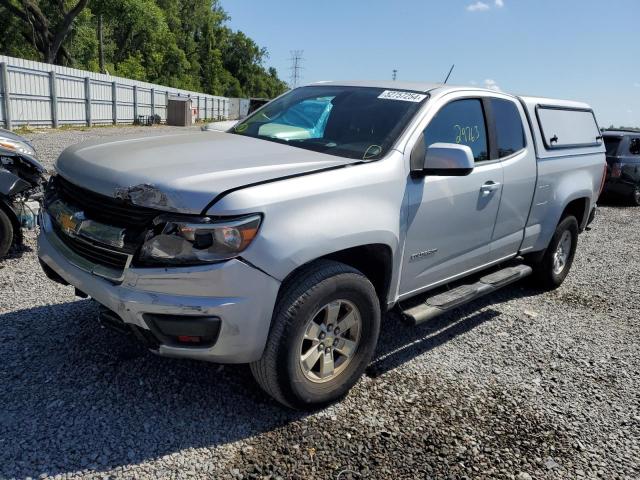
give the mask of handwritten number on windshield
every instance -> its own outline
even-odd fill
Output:
[[[467,126],[455,125],[454,128],[456,131],[456,143],[473,143],[477,141],[480,137],[479,128],[477,125],[471,126]]]

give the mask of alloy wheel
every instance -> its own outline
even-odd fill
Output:
[[[553,274],[559,275],[563,271],[567,264],[571,252],[572,242],[572,235],[569,230],[565,230],[562,235],[557,245],[556,250],[553,256]]]
[[[357,307],[350,301],[341,299],[333,301],[324,306],[313,315],[305,327],[305,332],[301,344],[299,362],[302,372],[307,379],[316,383],[321,383],[329,381],[342,373],[353,359],[359,344],[362,324],[361,316]]]

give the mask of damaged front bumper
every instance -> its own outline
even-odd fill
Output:
[[[114,282],[94,274],[90,265],[77,261],[77,255],[64,244],[53,230],[49,215],[43,212],[41,216],[41,229],[38,241],[39,259],[66,282],[80,290],[117,315],[124,323],[136,326],[143,330],[146,336],[153,334],[154,326],[147,323],[149,318],[161,316],[190,319],[207,317],[219,319],[219,330],[215,343],[211,346],[178,346],[165,341],[157,335],[157,353],[164,356],[189,358],[224,363],[247,363],[259,359],[265,346],[273,310],[280,282],[239,259],[203,266],[160,268],[125,268],[120,282]]]

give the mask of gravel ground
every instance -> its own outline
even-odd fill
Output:
[[[263,395],[244,366],[221,366],[156,357],[95,323],[96,310],[91,301],[74,298],[72,289],[47,281],[37,264],[34,235],[28,235],[25,247],[0,265],[0,477],[129,478],[316,478],[320,479],[401,478],[625,478],[640,479],[640,328],[639,323],[640,209],[613,205],[603,207],[591,230],[581,236],[573,270],[561,289],[544,294],[525,284],[506,289],[415,330],[388,316],[375,360],[365,377],[343,402],[309,416],[285,410]],[[63,147],[89,137],[115,137],[128,133],[161,134],[171,130],[168,126],[37,133],[30,135],[48,166]]]

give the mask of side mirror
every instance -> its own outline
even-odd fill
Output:
[[[446,143],[434,143],[427,148],[422,171],[424,175],[449,176],[465,176],[470,174],[474,168],[474,159],[472,151],[470,147],[465,145]]]

